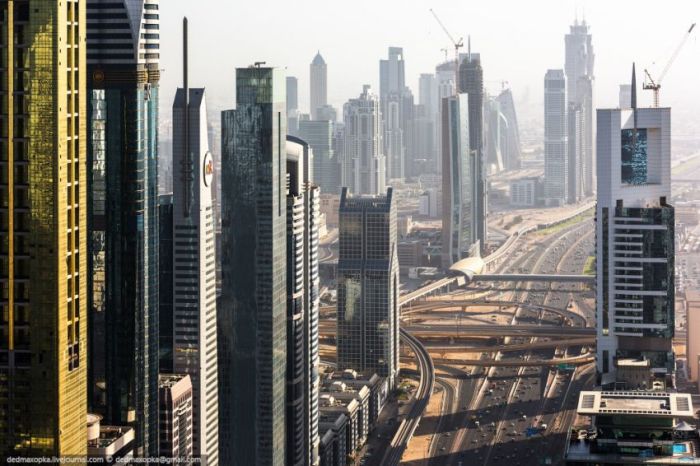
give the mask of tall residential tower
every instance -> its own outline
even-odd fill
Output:
[[[214,162],[208,144],[205,92],[203,88],[189,88],[187,73],[187,24],[185,19],[184,87],[177,90],[173,107],[173,169],[174,173],[173,216],[173,369],[176,374],[188,374],[191,379],[193,395],[193,453],[209,466],[217,466],[219,458],[219,437],[218,420],[219,412],[217,352],[216,251],[212,197],[214,172]]]
[[[78,233],[87,231],[87,174],[86,143],[87,101],[84,97],[86,89],[86,1],[17,0],[0,2],[0,62],[4,90],[0,102],[4,136],[0,149],[0,157],[3,175],[0,181],[0,242],[2,249],[0,261],[2,313],[0,320],[0,462],[6,463],[9,456],[84,457],[87,453],[87,287],[87,235]]]
[[[628,388],[638,388],[639,378],[632,383],[626,375],[628,365],[648,368],[647,389],[657,380],[667,386],[672,385],[674,362],[672,342],[674,334],[674,256],[674,208],[668,203],[671,193],[671,108],[636,108],[636,91],[633,78],[631,97],[632,108],[616,109],[599,109],[597,113],[598,199],[596,210],[597,304],[597,366],[600,383],[605,386],[615,382],[624,382]]]
[[[158,185],[159,29],[159,0],[119,1],[89,0],[87,4],[88,88],[88,132],[89,243],[88,304],[91,310],[89,380],[91,410],[102,413],[107,424],[133,426],[136,434],[134,449],[137,456],[156,456],[158,452],[158,407]],[[99,404],[98,383],[105,385],[106,407]]]
[[[282,69],[256,66],[236,69],[236,109],[222,112],[222,293],[220,298],[221,374],[221,447],[222,463],[228,466],[235,465],[284,466],[286,459],[286,425],[287,307],[287,286],[286,115],[285,79]]]
[[[567,153],[568,145],[567,127],[566,80],[562,69],[551,69],[546,72],[544,83],[544,152],[545,169],[544,173],[545,193],[545,203],[550,206],[560,206],[565,204],[567,199],[568,173],[567,169],[568,165]]]
[[[327,66],[319,50],[310,65],[310,111],[311,119],[314,120],[318,118],[318,109],[327,105],[328,101],[327,92]]]

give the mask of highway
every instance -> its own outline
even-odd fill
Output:
[[[543,452],[554,459],[563,450],[566,430],[571,420],[571,409],[575,387],[581,387],[591,383],[590,376],[583,377],[578,374],[589,374],[587,365],[571,374],[538,367],[489,367],[485,376],[482,368],[477,368],[474,360],[465,359],[464,363],[459,362],[470,382],[459,385],[457,406],[462,408],[441,414],[450,422],[442,422],[440,426],[451,425],[451,429],[443,428],[437,432],[431,465],[506,464],[514,466],[532,464],[523,458],[538,457]],[[593,222],[588,221],[565,228],[538,241],[531,239],[527,245],[519,245],[498,273],[541,273],[580,274],[592,247]],[[537,326],[546,334],[563,324],[562,314],[570,300],[591,296],[590,291],[575,298],[566,288],[571,289],[572,284],[546,283],[528,283],[524,293],[510,293],[495,288],[491,293],[495,295],[513,294],[511,298],[499,300],[526,304],[517,308],[513,307],[513,317],[510,325],[493,326],[489,331],[520,328],[526,328],[522,336],[508,337],[501,333],[503,345],[519,345],[523,349],[543,342],[541,332],[536,339],[529,336]],[[571,346],[568,351],[561,347],[552,348],[548,341],[550,347],[506,352],[498,352],[499,345],[483,349],[488,352],[487,361],[497,360],[501,364],[533,364],[551,360],[555,355],[563,362],[571,359],[565,356],[590,359],[590,355],[581,355],[582,346]],[[591,316],[583,316],[567,311],[578,316],[569,322],[577,327],[558,327],[559,334],[570,331],[581,332],[588,337],[592,336],[591,329],[584,328]],[[550,431],[526,440],[524,433],[527,427],[543,424],[547,424]],[[411,304],[411,313],[425,305],[415,316],[425,317],[424,312],[431,301]],[[458,301],[458,296],[453,293],[451,305]],[[438,313],[433,313],[431,322],[440,317]],[[489,326],[480,326],[482,336]],[[444,308],[449,299],[441,299]],[[459,328],[471,331],[471,325]],[[551,312],[547,308],[558,309],[559,313]]]
[[[382,459],[380,465],[397,466],[408,444],[419,424],[423,414],[427,407],[435,385],[435,369],[431,357],[420,341],[402,328],[400,334],[402,342],[408,346],[415,355],[418,365],[418,371],[420,375],[419,385],[415,393],[414,401],[410,411],[400,425]]]

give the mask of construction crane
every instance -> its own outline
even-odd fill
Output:
[[[645,80],[643,84],[643,90],[653,90],[653,106],[658,109],[660,102],[660,95],[661,82],[670,69],[671,66],[679,54],[681,50],[689,38],[697,23],[693,23],[684,36],[681,42],[678,46],[662,71],[656,80],[653,79],[650,73],[647,69],[644,70],[645,76]]]
[[[459,38],[457,42],[447,29],[433,10],[434,9],[429,10],[440,26],[446,34],[453,45],[455,50],[455,93],[457,94],[459,91],[459,49],[464,47],[463,38]]]

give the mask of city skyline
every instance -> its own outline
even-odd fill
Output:
[[[505,80],[512,86],[517,105],[527,100],[531,106],[517,109],[528,119],[539,119],[542,101],[541,76],[545,69],[563,66],[565,55],[564,37],[576,18],[587,20],[596,43],[606,43],[606,50],[596,49],[596,104],[611,108],[617,104],[617,86],[628,81],[628,63],[634,61],[658,75],[691,22],[700,15],[700,5],[686,5],[682,8],[658,9],[651,0],[608,2],[602,0],[550,2],[547,7],[548,21],[540,22],[538,13],[528,3],[510,0],[501,0],[501,9],[509,11],[508,15],[496,16],[491,5],[477,4],[463,5],[445,0],[400,2],[405,17],[391,30],[382,28],[382,21],[398,4],[392,1],[378,3],[363,0],[345,13],[344,21],[362,22],[364,33],[351,39],[338,33],[334,23],[327,20],[334,17],[334,6],[314,0],[292,7],[267,0],[253,8],[204,0],[195,5],[183,0],[171,0],[161,7],[164,18],[161,33],[164,41],[179,40],[179,18],[187,14],[193,19],[193,46],[204,52],[193,58],[193,80],[207,84],[214,107],[236,100],[230,81],[235,68],[263,60],[269,65],[286,68],[286,74],[298,77],[300,112],[308,112],[309,64],[318,50],[328,64],[328,83],[329,103],[338,108],[365,83],[379,90],[379,71],[377,60],[386,56],[387,47],[403,47],[406,58],[406,84],[417,94],[420,73],[433,72],[436,64],[445,60],[444,47],[453,57],[451,44],[427,9],[434,8],[455,38],[471,36],[472,47],[484,55],[485,87],[493,94]],[[694,108],[700,107],[700,97],[685,76],[700,75],[700,62],[691,58],[700,52],[700,46],[694,38],[686,45],[665,81],[661,104],[674,107],[674,114],[685,119],[694,117]],[[162,55],[164,100],[168,101],[178,81],[180,61],[177,51],[164,50]],[[250,47],[235,47],[256,24],[278,24],[280,28],[269,28],[267,40]],[[284,34],[288,18],[301,18],[314,24],[314,34]],[[211,53],[206,45],[214,41],[232,44],[231,53],[217,58],[215,75],[208,71],[212,68]],[[278,10],[277,19],[260,16],[267,10],[265,3]],[[528,50],[538,50],[534,55],[511,45],[514,41],[525,42]],[[240,28],[224,27],[242,16],[247,18]],[[651,102],[650,92],[642,92],[640,96],[640,106]],[[214,10],[219,13],[205,21],[201,12]],[[625,15],[629,15],[633,6],[635,21],[620,21]],[[648,34],[647,29],[651,23],[659,30],[656,34]],[[630,43],[625,37],[634,38],[634,48]],[[366,16],[365,11],[375,11],[375,15]],[[212,7],[201,7],[209,2],[213,2]],[[211,21],[223,27],[211,27]]]

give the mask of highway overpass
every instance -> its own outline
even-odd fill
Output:
[[[538,281],[547,282],[562,282],[595,283],[596,279],[595,275],[579,275],[547,274],[480,274],[475,276],[470,280],[473,282],[482,282],[487,281],[491,282],[496,281],[519,282],[523,281],[528,282]]]

